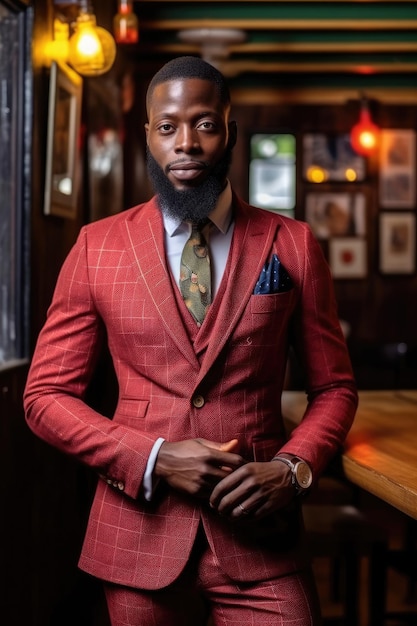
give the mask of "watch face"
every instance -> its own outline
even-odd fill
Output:
[[[294,469],[295,476],[298,486],[302,489],[308,489],[312,482],[312,473],[307,463],[301,461],[297,463]]]

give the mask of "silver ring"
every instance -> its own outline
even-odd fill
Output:
[[[239,505],[238,505],[241,510],[243,515],[248,515],[249,513],[250,512],[246,509],[244,507],[240,502]]]

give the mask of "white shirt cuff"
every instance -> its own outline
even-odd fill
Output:
[[[143,484],[144,496],[147,501],[151,501],[154,492],[159,481],[154,479],[153,472],[158,454],[161,446],[165,439],[160,437],[156,440],[150,453],[145,471],[143,480]]]

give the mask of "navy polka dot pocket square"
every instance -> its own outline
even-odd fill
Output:
[[[285,268],[281,263],[276,254],[273,254],[270,263],[266,262],[255,286],[254,295],[273,294],[288,291],[294,286]]]

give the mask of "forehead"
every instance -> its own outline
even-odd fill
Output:
[[[217,111],[224,111],[225,107],[221,100],[219,90],[216,84],[206,79],[194,78],[177,78],[159,84],[155,86],[150,96],[148,104],[148,111],[149,115],[161,113],[161,109],[171,109],[177,106],[182,107],[199,106],[208,107]]]

